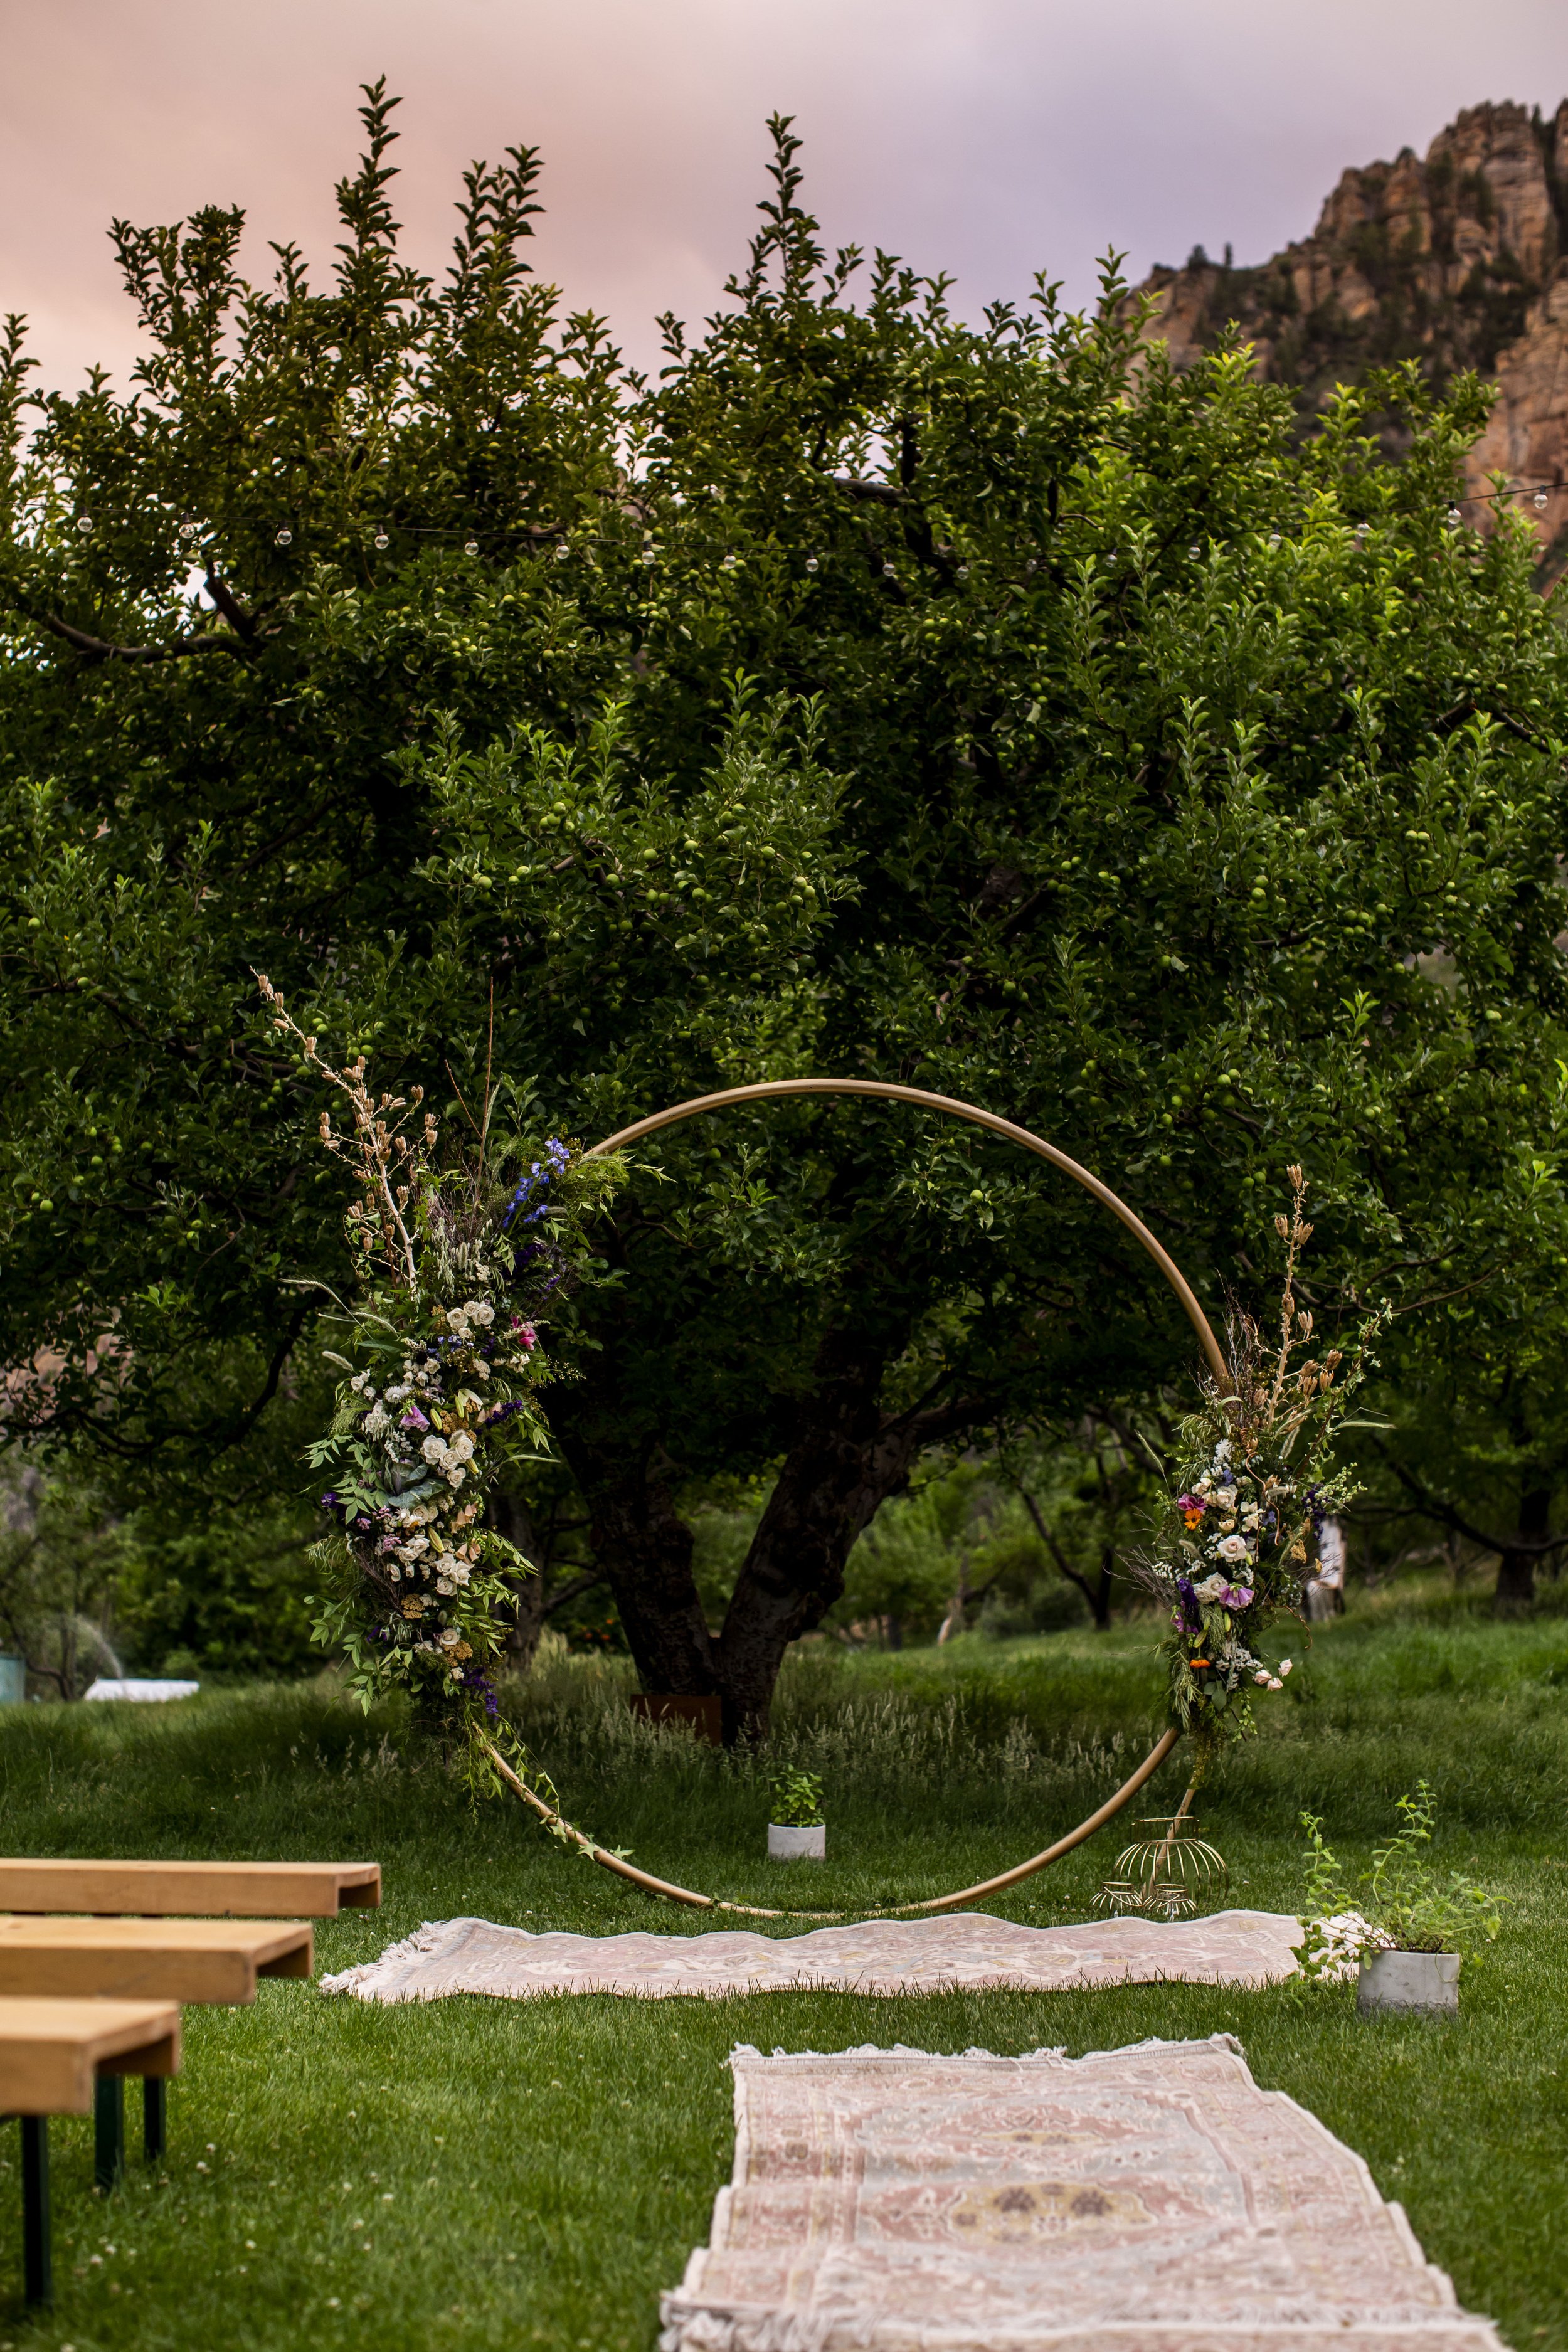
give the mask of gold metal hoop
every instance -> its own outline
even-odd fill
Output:
[[[1212,1374],[1225,1387],[1230,1379],[1226,1361],[1201,1305],[1173,1260],[1137,1215],[1107,1184],[1059,1149],[1019,1125],[959,1099],[894,1083],[829,1077],[810,1077],[755,1083],[697,1097],[637,1121],[590,1149],[584,1157],[605,1156],[663,1129],[710,1111],[742,1102],[818,1095],[860,1096],[905,1102],[953,1116],[981,1127],[1039,1156],[1074,1180],[1104,1205],[1130,1231],[1163,1273],[1197,1334]]]
[[[1211,1373],[1225,1387],[1230,1380],[1226,1360],[1200,1304],[1170,1255],[1127,1204],[1097,1177],[1056,1147],[1015,1123],[958,1099],[889,1082],[830,1078],[804,1078],[763,1082],[706,1095],[644,1118],[590,1148],[584,1157],[605,1156],[660,1129],[735,1103],[816,1095],[851,1095],[906,1102],[961,1118],[1029,1150],[1071,1177],[1108,1208],[1137,1239],[1165,1276],[1199,1337]],[[601,1847],[531,1790],[491,1744],[484,1748],[497,1772],[552,1831],[601,1866],[654,1894],[696,1908],[762,1917],[838,1918],[845,1914],[791,1912],[732,1903],[658,1879]],[[1010,1887],[1075,1849],[1122,1809],[1150,1779],[1178,1742],[1179,1729],[1167,1727],[1143,1761],[1110,1799],[1070,1832],[1019,1865],[976,1885],[927,1901],[888,1907],[882,1916],[905,1916],[947,1910]]]

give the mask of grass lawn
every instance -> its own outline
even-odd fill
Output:
[[[1562,2228],[1568,2128],[1568,1621],[1500,1625],[1436,1597],[1430,1606],[1363,1607],[1322,1635],[1255,1744],[1230,1760],[1202,1809],[1241,1905],[1296,1908],[1300,1807],[1322,1812],[1331,1843],[1359,1863],[1420,1773],[1438,1790],[1442,1849],[1510,1895],[1506,1928],[1453,2021],[1356,2018],[1351,1989],[1156,1987],[1058,1995],[939,1995],[899,2001],[821,1993],[641,2003],[602,1997],[376,2009],[279,1980],[247,2011],[186,2011],[184,2072],[171,2090],[168,2161],[106,2202],[92,2195],[89,2122],[55,2124],[57,2308],[38,2323],[21,2315],[16,2128],[0,2140],[0,2352],[315,2347],[552,2347],[559,2352],[648,2352],[659,2288],[676,2284],[731,2164],[730,2047],[821,2049],[899,2041],[938,2051],[1110,2048],[1144,2037],[1237,2032],[1260,2084],[1291,2093],[1365,2158],[1470,2308],[1491,2314],[1520,2352],[1568,2352],[1568,2233]],[[781,1711],[781,1745],[826,1774],[833,1860],[785,1872],[760,1861],[767,1792],[751,1769],[630,1722],[616,1668],[558,1660],[521,1690],[518,1716],[575,1817],[657,1872],[746,1898],[868,1906],[941,1891],[1023,1858],[1106,1794],[1150,1731],[1149,1633],[1136,1629],[849,1660],[816,1649],[794,1663]],[[395,1725],[365,1724],[322,1688],[225,1693],[170,1709],[28,1707],[0,1722],[6,1849],[17,1853],[376,1858],[384,1864],[385,1907],[318,1927],[320,1966],[340,1969],[426,1919],[460,1915],[597,1932],[700,1926],[565,1854],[510,1802],[473,1812],[440,1769],[411,1756]],[[1114,1830],[992,1908],[1036,1925],[1081,1916],[1121,1842]],[[1179,1758],[1153,1786],[1150,1810],[1176,1801]]]

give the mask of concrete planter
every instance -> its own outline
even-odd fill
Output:
[[[768,1850],[770,1860],[812,1859],[822,1860],[826,1858],[826,1825],[821,1823],[805,1826],[782,1825],[769,1822],[768,1831]]]
[[[1379,2010],[1396,2009],[1454,2012],[1458,2010],[1459,1954],[1397,1950],[1384,1950],[1361,1959],[1358,1982],[1358,2011],[1364,2015]]]

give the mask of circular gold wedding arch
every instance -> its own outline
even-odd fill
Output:
[[[1020,1125],[954,1097],[890,1082],[832,1077],[808,1077],[753,1083],[694,1097],[634,1122],[590,1148],[584,1158],[605,1157],[663,1129],[710,1112],[748,1102],[816,1096],[850,1096],[900,1102],[952,1116],[1000,1136],[1041,1158],[1078,1182],[1118,1219],[1160,1268],[1196,1333],[1211,1373],[1223,1389],[1230,1384],[1226,1360],[1203,1307],[1170,1255],[1131,1208],[1101,1180],[1051,1143]],[[904,1916],[950,1909],[999,1892],[1028,1877],[1076,1848],[1115,1815],[1149,1780],[1176,1745],[1181,1734],[1173,1726],[1165,1731],[1136,1770],[1103,1805],[1064,1837],[1020,1864],[985,1881],[927,1901],[889,1907],[880,1916]],[[569,1823],[521,1778],[492,1746],[486,1750],[502,1778],[555,1832],[576,1843],[593,1861],[648,1891],[691,1906],[756,1916],[838,1917],[838,1913],[786,1912],[733,1903],[659,1880],[605,1850]]]

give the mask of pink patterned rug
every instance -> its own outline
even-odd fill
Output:
[[[730,1994],[803,1987],[890,1995],[961,1987],[1042,1990],[1165,1980],[1264,1985],[1295,1974],[1300,1924],[1289,1916],[1232,1910],[1175,1924],[1130,1916],[1045,1929],[1026,1927],[984,1914],[952,1914],[915,1920],[876,1920],[784,1937],[721,1930],[686,1937],[636,1933],[605,1937],[532,1932],[470,1918],[427,1924],[373,1961],[321,1979],[322,1990],[382,2002],[431,2000],[463,1992],[512,1998],[542,1993],[610,1992],[636,1995]]]
[[[1049,2050],[1018,2059],[861,2049],[833,2056],[734,2053],[736,2139],[732,2183],[716,2200],[710,2246],[694,2252],[680,2288],[663,2297],[661,2352],[1504,2352],[1491,2323],[1462,2313],[1447,2277],[1426,2262],[1401,2208],[1382,2200],[1363,2162],[1289,2097],[1257,2088],[1236,2041],[1223,2033],[1205,2042],[1150,2042],[1069,2061]]]

